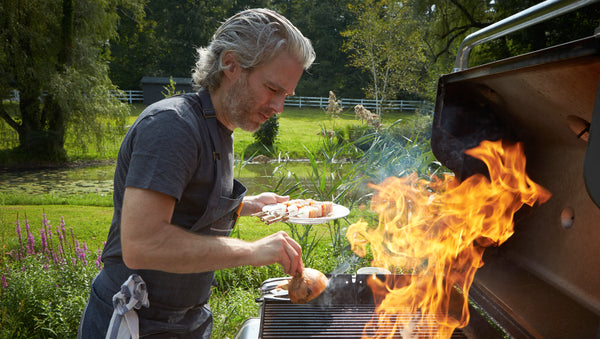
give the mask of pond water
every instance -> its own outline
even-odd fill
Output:
[[[47,194],[60,194],[58,195],[87,193],[106,194],[112,194],[113,188],[113,178],[115,167],[114,163],[99,165],[90,165],[56,169],[9,171],[0,172],[0,190],[5,193],[32,194],[36,195]],[[251,163],[235,168],[236,177],[247,186],[250,194],[255,194],[269,189],[272,181],[272,173],[279,164],[275,163],[262,164],[258,163]],[[311,166],[305,162],[287,163],[286,168],[301,178],[305,176]]]

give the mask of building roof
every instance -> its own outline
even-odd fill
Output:
[[[175,81],[176,84],[192,84],[192,78],[175,77],[154,77],[144,76],[140,81],[141,84],[169,84],[171,78]]]

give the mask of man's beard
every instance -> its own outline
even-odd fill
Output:
[[[224,105],[225,110],[234,126],[249,132],[254,132],[260,128],[261,123],[251,120],[253,113],[251,110],[256,108],[256,102],[253,100],[254,96],[248,84],[247,77],[249,72],[244,72],[240,78],[230,89],[225,102]]]

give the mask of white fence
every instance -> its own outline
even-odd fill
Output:
[[[383,103],[382,109],[385,110],[412,111],[420,110],[424,112],[433,113],[434,107],[432,103],[425,101],[403,100],[388,100]],[[293,96],[287,98],[285,104],[287,106],[303,108],[301,107],[318,107],[324,109],[328,106],[328,97],[299,97]],[[359,104],[370,110],[375,110],[377,105],[377,101],[373,99],[347,99],[343,98],[338,100],[343,109],[352,109]]]
[[[129,102],[127,103],[139,102],[143,102],[143,90],[124,90],[122,95],[118,96],[119,100]],[[8,100],[14,102],[19,102],[20,98],[19,91],[17,90],[11,90]],[[114,96],[118,92],[112,92]]]
[[[144,97],[143,96],[143,91],[141,90],[125,90],[121,92],[123,92],[124,96],[119,97],[119,100],[129,102],[127,103],[139,102],[143,102]]]
[[[404,100],[389,100],[384,102],[382,110],[393,110],[398,111],[413,112],[418,110],[424,113],[432,114],[434,110],[434,105],[430,102],[426,101]],[[317,107],[322,109],[326,109],[328,105],[328,97],[313,97],[291,96],[286,99],[285,106],[302,108],[303,107]],[[357,105],[362,105],[367,109],[372,110],[376,110],[376,100],[370,99],[344,99],[340,99],[340,105],[345,109],[352,109]],[[118,98],[122,101],[130,103],[139,102],[143,102],[143,90],[123,90],[123,95]],[[19,94],[17,90],[12,90],[9,100],[19,102]]]

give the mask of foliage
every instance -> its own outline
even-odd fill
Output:
[[[84,242],[80,242],[75,238],[72,227],[68,235],[61,218],[61,226],[52,227],[44,215],[40,231],[40,237],[36,239],[26,218],[24,233],[19,218],[16,223],[17,243],[2,243],[3,253],[0,263],[2,287],[0,285],[0,337],[23,338],[39,337],[48,338],[64,338],[76,336],[80,317],[88,296],[90,282],[101,267],[99,256],[100,250],[94,254],[89,251]]]
[[[190,77],[190,73],[195,61],[195,49],[200,46],[205,46],[218,26],[220,22],[227,17],[235,4],[229,1],[206,0],[202,1],[177,1],[159,0],[149,1],[145,0],[145,18],[126,15],[121,16],[118,31],[118,36],[113,37],[110,43],[113,62],[110,65],[110,76],[120,88],[133,89],[140,89],[140,79],[144,76],[159,76]]]
[[[398,91],[417,92],[421,89],[420,76],[424,71],[425,61],[424,44],[417,23],[410,14],[409,7],[405,5],[403,1],[373,0],[367,0],[350,7],[357,18],[353,26],[347,28],[341,35],[348,38],[343,46],[344,50],[350,52],[350,64],[360,68],[370,75],[370,81],[366,91],[367,96],[379,101],[375,113],[381,116],[383,103],[392,98]]]
[[[267,149],[274,153],[274,148],[276,140],[279,130],[279,115],[277,114],[269,118],[266,122],[262,124],[258,130],[253,133],[254,138],[258,144],[263,146]]]
[[[10,90],[19,90],[20,103],[16,112],[8,113],[3,101],[0,107],[0,117],[19,134],[19,148],[14,152],[21,156],[22,161],[65,161],[67,156],[64,147],[66,133],[76,135],[77,146],[84,148],[93,143],[100,148],[103,132],[109,127],[102,124],[102,117],[125,115],[127,106],[121,104],[111,92],[116,90],[108,77],[107,68],[109,53],[105,42],[116,36],[116,3],[128,8],[137,16],[141,9],[136,0],[100,1],[96,0],[76,1],[71,0],[55,1],[29,1],[3,1],[3,14],[0,23],[0,38],[3,42],[0,46],[0,97],[5,98]],[[60,34],[48,34],[48,32],[60,32]]]
[[[173,78],[174,77],[170,77],[168,85],[164,86],[164,92],[162,92],[163,96],[166,98],[173,96],[178,95],[182,93],[182,91],[177,91],[176,88],[176,83]]]

